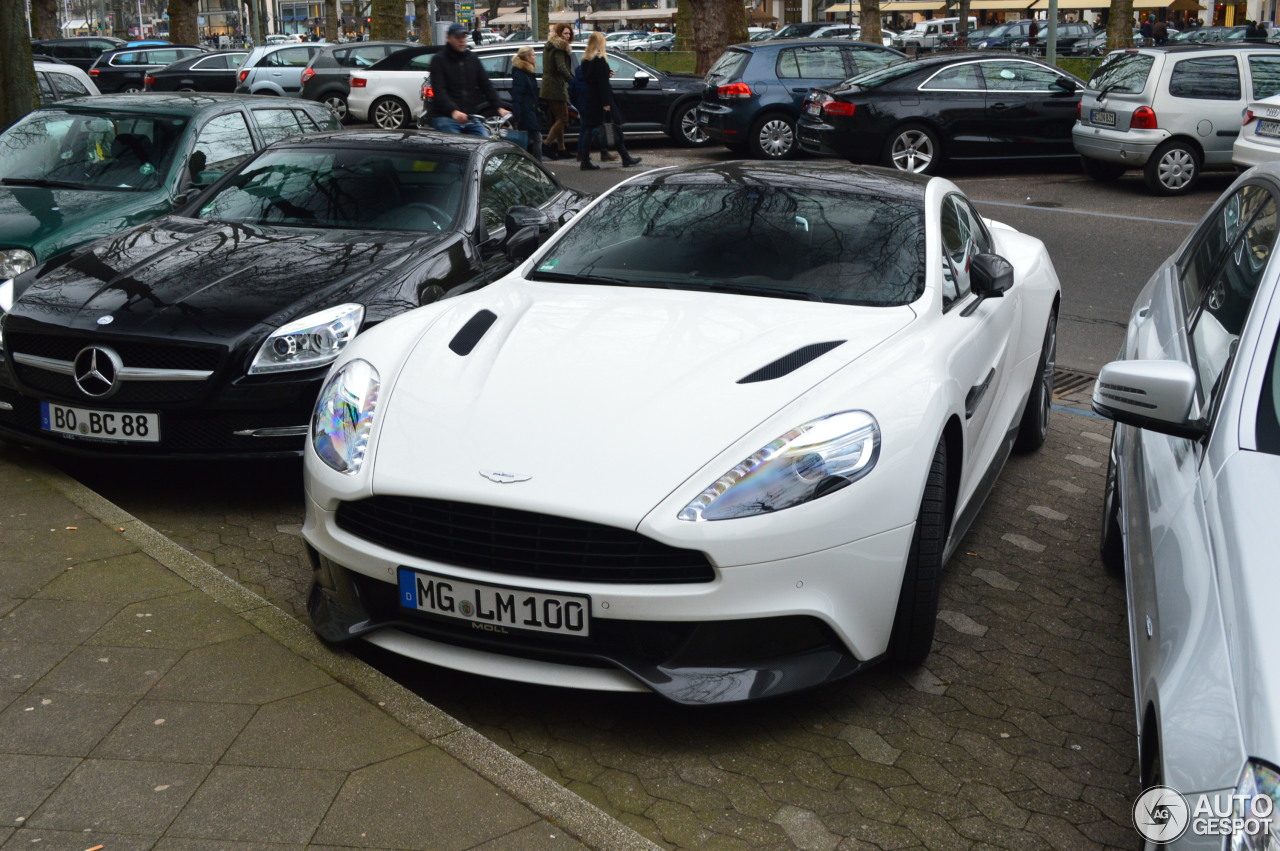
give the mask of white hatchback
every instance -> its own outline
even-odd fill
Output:
[[[368,68],[353,70],[350,74],[350,91],[347,97],[348,112],[354,121],[372,123],[383,129],[399,129],[411,127],[424,108],[422,89],[429,76],[432,57],[442,47],[431,45],[421,45],[396,51]]]
[[[1246,168],[1280,159],[1280,95],[1250,102],[1243,114],[1241,131],[1233,145],[1232,160],[1235,165]]]

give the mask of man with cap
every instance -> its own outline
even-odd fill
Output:
[[[500,98],[479,61],[467,47],[468,31],[464,24],[454,23],[447,28],[445,48],[434,55],[429,68],[430,82],[433,93],[430,106],[431,126],[439,132],[468,134],[487,137],[491,134],[483,123],[471,121],[470,116],[479,112],[481,105],[498,106]],[[498,107],[500,115],[510,114],[508,110]]]

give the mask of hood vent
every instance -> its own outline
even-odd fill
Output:
[[[461,356],[468,356],[497,318],[496,314],[488,310],[482,310],[477,313],[463,326],[449,343],[449,347],[452,351]]]
[[[782,377],[796,370],[842,344],[846,340],[839,340],[808,345],[782,357],[739,380],[737,384],[743,384],[767,381]]]

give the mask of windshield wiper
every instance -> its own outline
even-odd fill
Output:
[[[28,186],[46,188],[58,188],[79,189],[86,188],[86,184],[75,182],[51,180],[43,178],[2,178],[0,184],[8,186]],[[117,187],[99,187],[98,188],[114,189]]]
[[[648,282],[635,281],[606,276],[577,274],[547,271],[535,271],[529,275],[529,280],[604,285],[639,286],[648,286],[653,285]]]
[[[822,302],[827,301],[822,297],[810,291],[773,287],[767,287],[719,282],[681,281],[671,283],[669,288],[678,289],[688,289],[702,291],[775,297]]]

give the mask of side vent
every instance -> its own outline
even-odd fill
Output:
[[[452,351],[461,356],[469,355],[487,331],[497,319],[497,315],[488,310],[482,310],[477,313],[463,326],[449,343],[449,347]]]
[[[796,370],[842,344],[846,340],[839,340],[808,345],[784,356],[764,366],[747,376],[739,380],[737,384],[743,384],[767,381],[782,377]]]

